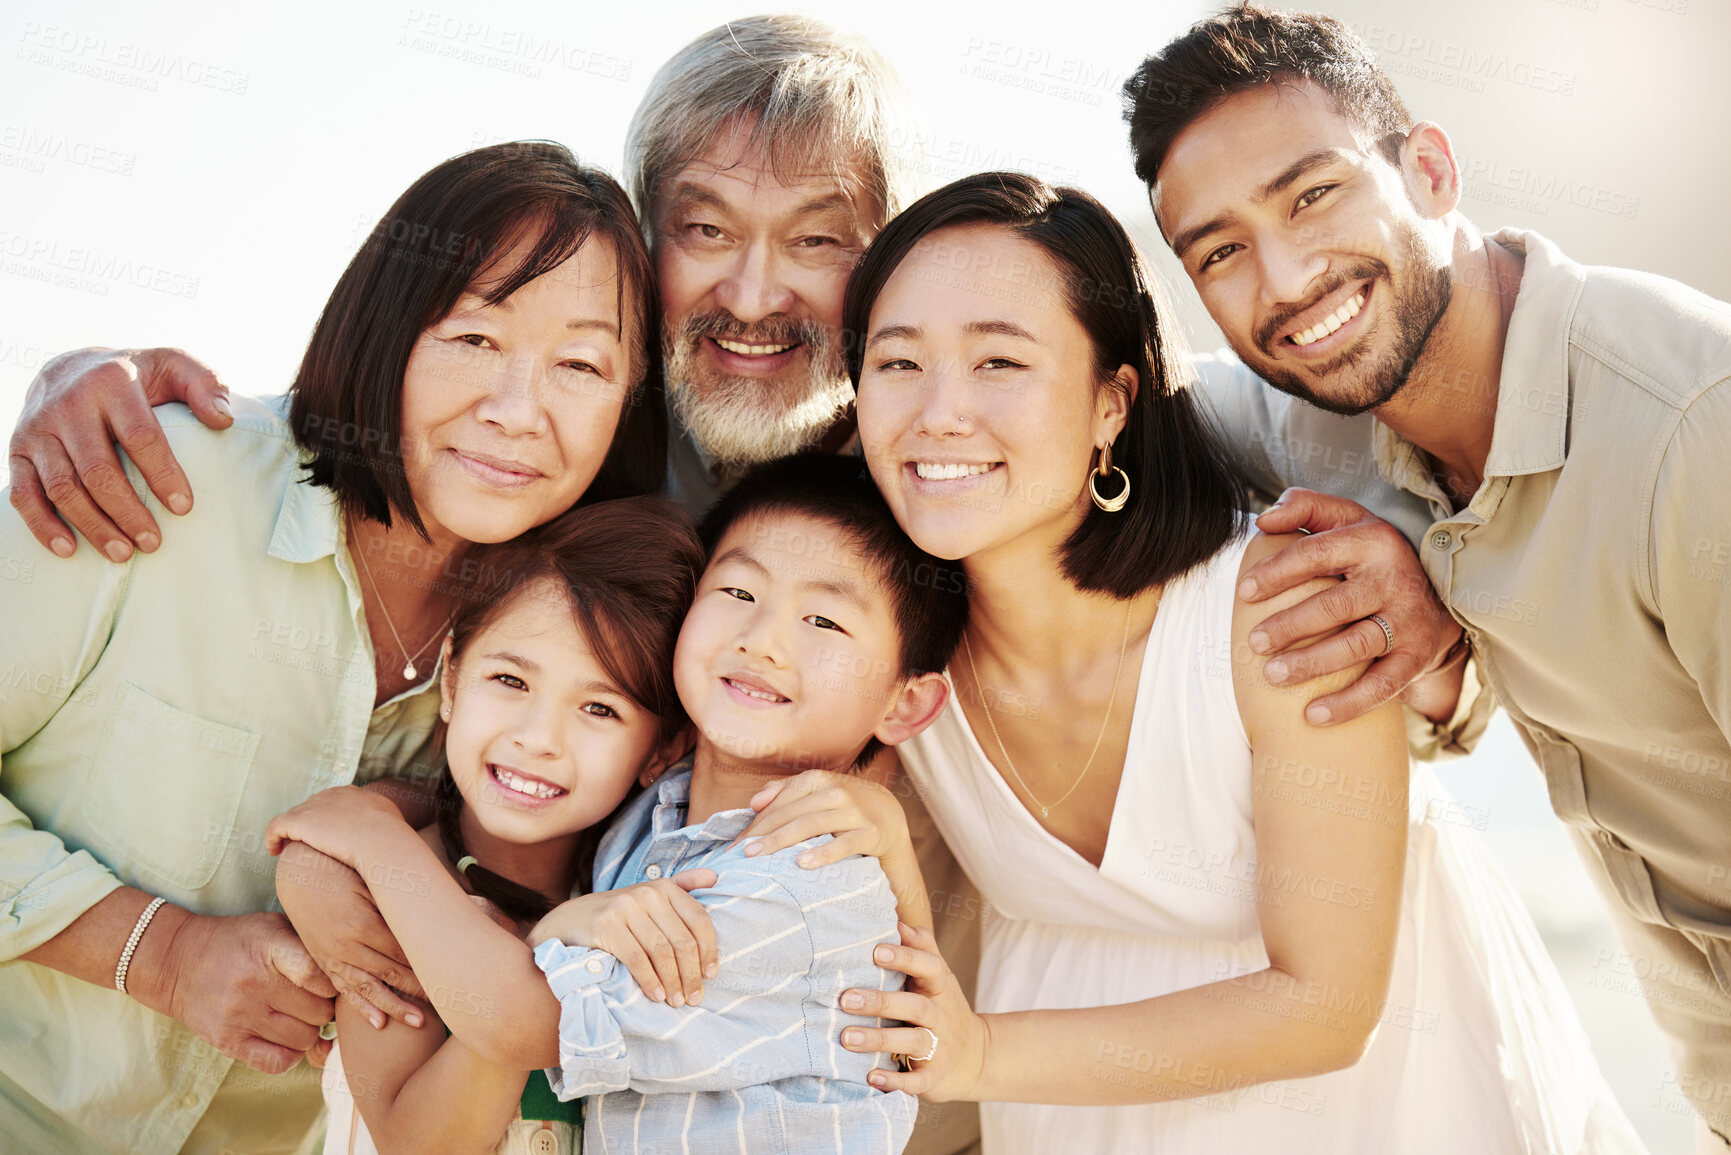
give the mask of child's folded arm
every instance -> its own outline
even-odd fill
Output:
[[[326,790],[274,819],[266,833],[273,850],[287,840],[303,841],[357,870],[429,998],[451,1030],[488,1061],[525,1071],[550,1064],[557,1054],[558,1005],[540,978],[526,943],[490,919],[460,887],[424,840],[407,825],[391,803],[355,787]],[[497,998],[483,1015],[466,993],[483,991]]]
[[[483,1155],[494,1150],[517,1113],[527,1073],[489,1063],[454,1037],[446,1037],[435,1017],[420,1031],[392,1022],[382,1030],[374,1029],[358,1010],[338,1004],[339,1052],[348,1087],[379,1155]]]
[[[865,1092],[870,1056],[855,1056],[840,1048],[839,1032],[847,1017],[834,1002],[851,975],[877,985],[899,977],[875,969],[870,952],[877,943],[897,941],[893,893],[875,860],[855,857],[819,870],[802,870],[786,855],[753,859],[731,852],[713,865],[719,876],[716,887],[693,894],[711,914],[722,957],[718,976],[706,983],[703,1004],[678,1008],[646,998],[624,966],[603,950],[570,947],[551,939],[535,949],[535,957],[560,1005],[560,1067],[547,1075],[561,1099],[627,1089],[647,1094],[736,1089],[798,1076],[835,1076]]]
[[[386,880],[381,886],[363,868],[380,910],[396,936],[434,1006],[454,1035],[491,1063],[525,1071],[547,1064],[556,1052],[559,1006],[540,977],[526,943],[488,917],[451,877],[423,841],[413,836],[400,840],[388,860],[414,882],[391,885],[389,869],[371,872]]]

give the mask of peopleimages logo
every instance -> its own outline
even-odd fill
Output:
[[[1349,23],[1348,28],[1383,58],[1382,63],[1387,70],[1475,91],[1483,91],[1487,82],[1501,82],[1564,96],[1572,96],[1578,79],[1576,74],[1542,66],[1498,52],[1373,24]]]
[[[146,91],[158,91],[160,81],[178,82],[234,95],[245,95],[251,74],[166,50],[71,29],[26,22],[23,27],[23,49],[18,57],[32,63],[118,83]]]
[[[106,296],[111,285],[122,284],[187,299],[197,298],[200,278],[184,272],[145,262],[136,261],[122,254],[79,245],[63,245],[57,240],[0,231],[0,257],[6,258],[2,269],[7,274]]]
[[[398,45],[413,50],[536,79],[543,75],[542,66],[562,71],[583,73],[607,80],[628,82],[634,62],[522,28],[514,28],[410,7],[402,22]]]

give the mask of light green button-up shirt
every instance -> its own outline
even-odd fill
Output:
[[[129,462],[127,474],[162,526],[162,548],[117,566],[88,546],[66,561],[42,552],[12,508],[0,501],[0,1055],[0,1134],[33,1150],[177,1152],[204,1115],[222,1116],[227,1096],[259,1103],[261,1086],[279,1111],[245,1110],[265,1132],[299,1124],[290,1146],[316,1124],[321,1096],[307,1065],[276,1078],[231,1069],[232,1062],[182,1026],[116,992],[19,959],[124,882],[205,915],[231,915],[273,908],[275,860],[266,855],[263,834],[269,819],[323,788],[393,774],[429,772],[437,699],[435,677],[375,709],[373,665],[362,600],[332,493],[299,483],[301,455],[286,426],[286,397],[260,402],[235,398],[235,425],[221,434],[204,429],[182,405],[157,409],[169,439],[199,498],[185,518],[162,513]]]
[[[1468,632],[1477,663],[1545,774],[1550,797],[1608,901],[1628,955],[1603,962],[1606,984],[1639,984],[1676,1050],[1681,1085],[1717,1129],[1731,1134],[1731,307],[1662,277],[1575,264],[1537,233],[1507,229],[1492,238],[1526,258],[1505,342],[1493,437],[1482,483],[1466,507],[1455,511],[1435,483],[1424,454],[1368,414],[1342,419],[1217,372],[1210,393],[1254,471],[1355,498],[1407,533],[1439,594]]]

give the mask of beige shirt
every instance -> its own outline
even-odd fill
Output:
[[[1655,1001],[1655,1011],[1689,1056],[1716,1049],[1715,1068],[1731,1060],[1731,780],[1731,321],[1731,307],[1659,276],[1576,265],[1536,233],[1508,229],[1492,238],[1527,258],[1506,341],[1493,436],[1483,482],[1466,508],[1455,513],[1433,480],[1425,454],[1369,415],[1332,416],[1220,370],[1204,376],[1225,425],[1264,483],[1301,484],[1353,497],[1396,525],[1413,541],[1431,581],[1470,636],[1476,662],[1545,774],[1553,807],[1571,829],[1619,920],[1639,978],[1668,963],[1693,997]]]

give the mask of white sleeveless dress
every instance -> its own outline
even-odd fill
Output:
[[[1250,750],[1234,696],[1230,665],[1232,602],[1247,535],[1166,588],[1142,661],[1126,762],[1099,869],[1041,828],[988,761],[955,700],[927,731],[898,749],[942,834],[988,902],[976,1009],[986,1012],[1087,1007],[1137,1001],[1266,968],[1257,914]],[[1470,1155],[1644,1151],[1602,1078],[1572,1003],[1525,909],[1426,766],[1413,769],[1405,892],[1392,984],[1373,1044],[1359,1065],[1325,1075],[1248,1087],[1226,1087],[1205,1067],[1184,1076],[1220,1090],[1208,1097],[1149,1105],[1084,1107],[1007,1103],[981,1104],[986,1155],[1057,1152],[1220,1153]],[[1099,1073],[1134,1086],[1148,1075],[1135,1054],[1105,1058]],[[1327,1015],[1326,1001],[1262,991],[1284,1014]]]

